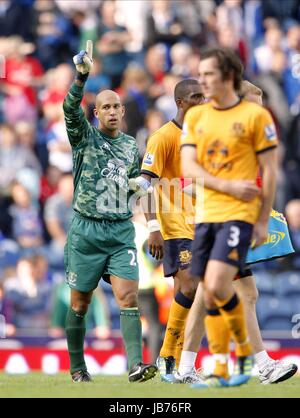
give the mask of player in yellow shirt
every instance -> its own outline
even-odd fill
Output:
[[[180,140],[184,115],[188,109],[200,103],[203,98],[198,81],[193,79],[187,79],[178,83],[175,88],[174,95],[178,110],[176,117],[164,125],[151,136],[147,144],[147,149],[143,160],[141,174],[146,181],[163,179],[156,188],[156,207],[153,214],[147,213],[147,219],[150,232],[149,245],[151,254],[157,258],[163,257],[164,277],[174,277],[174,299],[171,306],[164,340],[157,363],[159,367],[162,379],[166,376],[173,374],[177,350],[181,351],[183,343],[184,326],[189,310],[192,305],[198,282],[190,279],[187,273],[191,260],[191,246],[194,233],[194,227],[193,223],[194,211],[192,200],[190,196],[184,194],[181,187],[180,146]],[[162,237],[164,241],[163,249],[161,241]]]
[[[255,280],[250,269],[246,269],[244,276],[234,282],[234,286],[241,297],[244,305],[250,341],[252,346],[254,359],[258,367],[260,381],[264,384],[281,382],[293,376],[297,370],[296,364],[285,364],[270,357],[265,349],[261,336],[256,315],[256,303],[258,296]],[[230,330],[225,325],[223,318],[213,303],[206,315],[205,321],[207,336],[209,344],[209,349],[215,360],[215,368],[213,374],[224,378],[228,378],[228,361],[230,350],[229,346],[230,338]],[[272,259],[285,256],[293,252],[286,221],[282,215],[274,210],[272,210],[269,221],[269,235],[275,230],[280,231],[282,239],[275,245],[268,241],[261,246],[254,250],[249,251],[247,257],[247,264],[256,263],[263,260]],[[244,383],[251,377],[251,360],[244,362],[238,357],[235,369],[234,374],[229,381],[229,385],[236,385]],[[239,94],[247,100],[258,104],[262,107],[262,90],[247,81],[243,81]],[[195,357],[201,339],[201,335],[199,339],[195,339],[190,346],[189,341],[185,341],[185,349],[190,352],[191,362],[190,366],[186,363],[186,370],[182,364],[183,371],[190,371],[193,376],[193,370],[194,362],[192,357]],[[218,179],[214,183],[209,181],[209,186],[213,188],[218,188]],[[189,319],[191,323],[195,314],[193,310]],[[197,297],[194,303],[198,303]],[[191,352],[195,349],[196,350],[192,355]]]
[[[164,239],[164,255],[163,262],[165,276],[173,276],[175,283],[174,294],[175,298],[172,304],[163,345],[158,359],[158,363],[162,380],[172,381],[175,361],[179,362],[183,343],[183,330],[188,312],[193,300],[197,281],[191,280],[187,272],[191,259],[191,246],[194,233],[194,207],[190,197],[183,195],[180,178],[181,174],[180,165],[180,146],[181,126],[185,113],[189,108],[198,104],[201,99],[199,85],[196,80],[185,80],[177,84],[174,94],[178,109],[175,120],[169,122],[151,136],[147,145],[147,151],[144,157],[141,174],[145,180],[162,178],[164,187],[159,191],[157,202],[157,215],[159,223],[155,220],[156,214],[151,214],[152,218],[149,222],[150,229],[155,228],[150,235],[149,246],[153,256],[160,257],[162,250],[160,228]],[[252,199],[257,193],[257,188],[248,182],[240,182],[238,189],[245,199]],[[174,188],[174,194],[169,186],[170,182]]]
[[[185,178],[193,178],[202,177],[202,167],[211,175],[219,179],[219,188],[214,190],[204,186],[204,211],[197,214],[191,274],[204,280],[205,291],[214,301],[227,324],[235,329],[234,338],[240,348],[240,356],[248,356],[251,351],[247,338],[243,308],[234,290],[232,281],[239,270],[243,275],[246,255],[252,239],[258,247],[267,238],[268,222],[275,191],[276,153],[277,138],[275,128],[271,117],[267,111],[258,105],[240,99],[237,94],[242,80],[242,66],[239,60],[230,50],[219,48],[206,51],[201,57],[200,68],[200,82],[204,95],[211,101],[203,106],[196,106],[188,112],[185,119],[184,134],[182,140],[182,169]],[[255,183],[259,167],[263,174],[263,186],[261,196],[247,202],[226,193],[222,186],[229,180],[247,180]]]

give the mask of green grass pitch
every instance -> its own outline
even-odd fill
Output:
[[[257,378],[252,378],[248,384],[240,387],[232,388],[206,389],[192,389],[187,385],[176,385],[161,383],[159,377],[144,383],[127,383],[127,375],[119,376],[96,376],[93,383],[72,383],[68,374],[61,374],[53,376],[49,376],[39,373],[32,373],[25,375],[9,375],[0,372],[0,398],[11,398],[15,397],[30,398],[97,398],[217,398],[270,398],[287,397],[300,398],[300,377],[299,375],[279,384],[268,385],[264,386],[259,383]]]

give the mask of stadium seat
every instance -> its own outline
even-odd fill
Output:
[[[268,330],[266,329],[275,330],[275,329],[282,330],[287,330],[291,329],[292,325],[291,319],[295,313],[295,308],[293,303],[290,303],[289,299],[264,296],[266,297],[260,297],[257,303],[257,314],[261,330]]]
[[[255,277],[256,283],[260,296],[275,296],[274,277],[271,273],[270,273],[262,271],[258,272],[255,272]]]
[[[278,296],[288,297],[294,299],[298,299],[300,302],[300,274],[299,272],[295,272],[287,271],[289,272],[285,272],[278,274],[277,273],[276,282],[276,292]]]

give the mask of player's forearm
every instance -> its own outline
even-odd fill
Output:
[[[153,191],[153,192],[148,194],[148,195],[141,197],[141,203],[144,213],[145,217],[147,221],[155,220],[157,219],[156,212],[156,202],[154,190]],[[151,183],[153,180],[153,178],[146,174],[142,174],[141,176]]]
[[[268,153],[268,155],[262,157],[260,161],[260,166],[262,173],[262,188],[261,199],[262,203],[259,215],[258,222],[268,222],[269,216],[274,202],[276,187],[277,163],[277,150],[273,150]]]
[[[258,222],[268,222],[269,218],[273,205],[275,197],[276,185],[276,176],[275,172],[268,168],[268,169],[264,170],[263,176],[262,187],[262,192],[261,197],[262,203],[258,220]]]
[[[222,192],[226,192],[227,181],[220,179],[212,175],[200,165],[194,161],[188,161],[184,164],[182,164],[182,169],[183,175],[185,179],[200,179],[204,182],[204,186],[207,188]]]
[[[68,92],[64,100],[63,106],[64,114],[68,114],[80,109],[80,106],[83,98],[84,92],[84,83],[75,79],[74,83],[73,83]]]

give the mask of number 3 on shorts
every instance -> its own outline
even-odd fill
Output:
[[[232,247],[236,247],[239,243],[240,232],[240,228],[234,225],[230,227],[230,233],[229,238],[227,241],[228,246]]]
[[[137,265],[136,260],[136,255],[134,251],[132,250],[128,250],[128,253],[131,257],[130,265],[132,266],[136,266]]]

